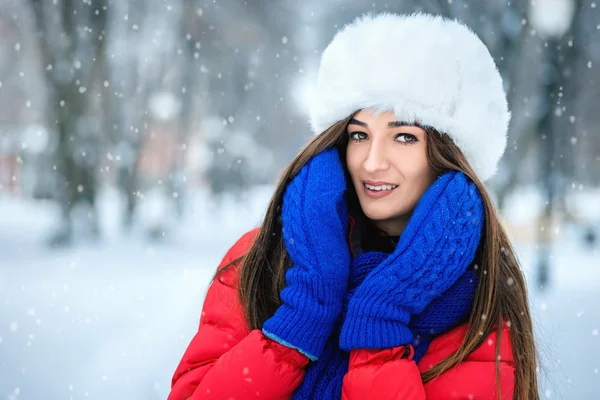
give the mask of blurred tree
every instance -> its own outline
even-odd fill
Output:
[[[90,95],[102,81],[105,73],[104,50],[107,8],[111,0],[57,0],[52,2],[40,0],[30,0],[36,19],[36,32],[42,57],[48,91],[48,100],[46,109],[49,126],[56,131],[57,141],[55,156],[55,167],[59,180],[57,195],[62,209],[62,225],[50,240],[53,245],[66,244],[72,239],[73,229],[73,209],[78,204],[87,203],[88,209],[87,217],[82,222],[94,235],[98,234],[98,224],[95,204],[97,184],[97,172],[100,159],[101,134],[103,130],[103,118],[94,97]]]
[[[537,282],[540,288],[546,288],[549,282],[551,250],[554,234],[554,225],[560,217],[564,217],[566,210],[565,200],[567,176],[573,179],[572,170],[568,165],[572,158],[572,148],[569,144],[569,137],[564,133],[568,119],[564,117],[568,103],[565,93],[571,93],[578,83],[571,74],[579,59],[578,55],[581,41],[577,34],[577,29],[582,9],[582,2],[578,0],[561,0],[565,7],[561,23],[546,24],[545,19],[553,17],[543,15],[546,11],[532,7],[533,16],[537,21],[540,38],[544,41],[543,54],[543,65],[540,78],[544,108],[536,128],[536,132],[539,138],[539,172],[544,201],[538,238],[539,244],[537,272]],[[569,100],[575,100],[572,93]]]
[[[185,1],[183,32],[186,38],[188,57],[187,75],[196,77],[192,84],[200,88],[201,95],[197,98],[195,110],[202,116],[203,123],[197,125],[211,154],[206,166],[205,175],[213,193],[233,192],[239,194],[250,185],[273,180],[275,169],[273,163],[273,153],[279,154],[281,161],[288,159],[289,151],[288,138],[298,136],[298,128],[293,127],[293,119],[296,115],[289,94],[292,79],[298,72],[296,49],[298,44],[290,39],[296,27],[293,22],[298,4],[287,0],[275,4],[264,2],[245,2],[238,0],[225,0],[217,3],[207,3],[200,7],[195,1]],[[237,140],[243,140],[244,146],[236,145]]]
[[[108,69],[105,95],[103,96],[104,106],[107,111],[107,130],[112,150],[109,156],[114,163],[117,172],[116,183],[126,199],[122,221],[123,227],[128,229],[132,226],[133,218],[139,199],[140,189],[138,168],[143,138],[147,130],[147,119],[146,106],[148,99],[149,85],[146,84],[147,77],[143,64],[143,34],[141,29],[145,16],[148,11],[148,2],[137,0],[115,2],[109,9],[108,17],[110,24],[106,39],[107,53],[111,53],[111,58],[107,61]]]

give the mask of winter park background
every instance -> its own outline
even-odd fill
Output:
[[[513,115],[508,147],[497,176],[488,182],[514,241],[528,281],[541,362],[540,384],[542,399],[600,399],[600,133],[600,3],[590,0],[440,0],[370,1],[113,0],[0,0],[0,399],[166,399],[173,371],[197,327],[203,299],[214,270],[227,249],[242,233],[259,224],[279,172],[311,135],[303,109],[320,53],[338,27],[367,11],[427,11],[465,20],[485,41],[501,68]]]

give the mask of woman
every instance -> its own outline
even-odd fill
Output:
[[[501,79],[489,52],[475,34],[460,23],[422,14],[406,16],[386,14],[362,17],[339,32],[323,53],[310,120],[317,135],[294,159],[279,182],[261,227],[244,235],[226,254],[208,291],[198,331],[186,351],[174,375],[169,399],[328,399],[332,398],[355,399],[537,399],[536,358],[525,283],[513,250],[483,183],[493,175],[505,147],[509,113]]]

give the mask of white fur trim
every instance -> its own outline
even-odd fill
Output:
[[[310,103],[310,118],[313,131],[318,134],[355,111],[366,108],[393,111],[400,121],[416,121],[448,134],[459,147],[481,180],[485,181],[494,175],[499,160],[505,150],[510,114],[500,75],[488,50],[476,34],[460,22],[426,14],[401,15],[387,13],[360,17],[339,31],[323,53],[314,92],[314,97]]]

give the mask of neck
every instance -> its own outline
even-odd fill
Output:
[[[375,226],[380,230],[384,231],[386,233],[390,236],[400,236],[406,227],[410,218],[410,215],[384,220],[372,221]]]

